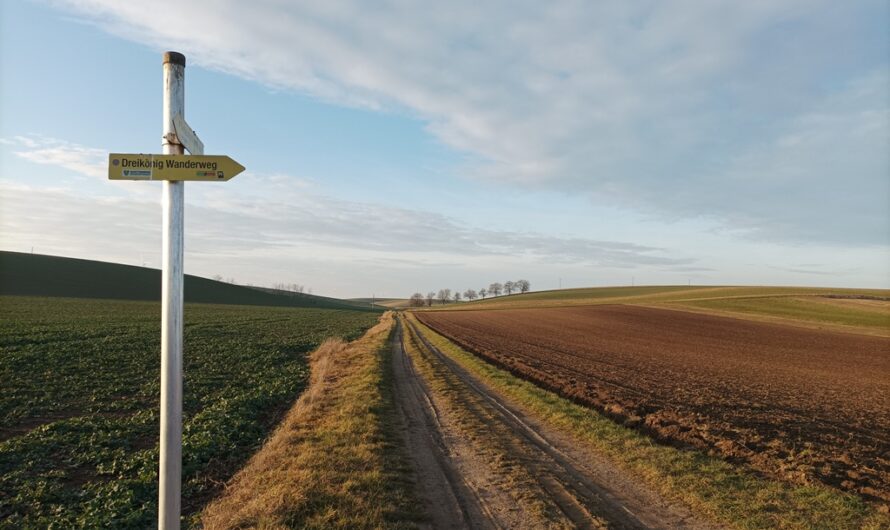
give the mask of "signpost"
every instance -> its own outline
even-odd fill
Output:
[[[163,154],[109,154],[109,180],[163,180],[162,205],[163,237],[161,371],[161,400],[158,528],[162,530],[180,529],[182,446],[182,370],[184,215],[184,181],[227,181],[246,169],[227,156],[204,156],[204,145],[184,119],[184,80],[185,56],[173,51],[163,54]],[[185,148],[192,154],[184,155]]]
[[[245,168],[227,156],[164,155],[148,154],[128,154],[110,153],[109,158],[109,170],[108,179],[113,180],[156,180],[179,181],[195,180],[202,181],[226,181],[241,173]]]

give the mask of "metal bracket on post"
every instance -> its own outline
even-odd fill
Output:
[[[172,136],[172,141],[181,145],[193,155],[204,155],[204,145],[192,128],[187,123],[181,114],[175,114],[173,118],[172,124],[174,132],[167,135],[168,139]]]

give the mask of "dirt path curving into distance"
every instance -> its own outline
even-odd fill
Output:
[[[440,427],[440,414],[430,397],[430,392],[423,380],[417,375],[412,362],[405,352],[401,322],[399,322],[393,335],[392,344],[392,365],[394,377],[394,392],[397,409],[404,427],[404,441],[413,461],[421,496],[424,500],[425,508],[434,528],[494,528],[480,500],[462,478],[455,464],[450,461],[447,448]]]
[[[603,458],[584,449],[563,435],[552,431],[509,403],[436,348],[409,322],[404,325],[400,321],[392,342],[395,398],[405,426],[405,442],[411,454],[418,478],[418,489],[425,502],[433,528],[703,528],[708,526],[694,519],[685,509],[665,501],[648,488],[630,479]]]

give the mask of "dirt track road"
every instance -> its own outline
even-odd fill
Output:
[[[418,478],[418,486],[433,528],[702,528],[707,525],[693,519],[684,508],[668,503],[647,488],[633,481],[598,455],[589,453],[559,433],[553,432],[504,400],[427,341],[413,325],[400,322],[393,336],[392,351],[395,395],[404,428],[404,435]]]

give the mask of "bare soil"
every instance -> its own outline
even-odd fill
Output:
[[[553,432],[505,400],[432,345],[417,328],[409,325],[412,331],[398,329],[393,344],[393,361],[395,396],[406,427],[404,434],[418,477],[418,491],[423,495],[433,528],[706,528],[706,524],[696,520],[682,507],[666,502],[644,486],[632,480],[601,457],[580,447],[574,441]],[[406,354],[404,340],[412,340],[414,355]]]
[[[394,382],[394,396],[403,427],[403,438],[411,458],[417,477],[419,497],[423,500],[425,510],[434,528],[464,528],[470,526],[477,528],[493,528],[482,508],[482,503],[462,477],[455,463],[449,458],[441,427],[440,413],[432,401],[428,387],[416,373],[412,362],[404,351],[401,325],[397,324],[392,343],[392,351]]]
[[[626,425],[639,429],[664,442],[703,449],[796,483],[821,482],[884,504],[890,502],[890,338],[878,337],[803,328],[671,310],[619,305],[585,307],[418,313],[416,317],[462,347],[533,382],[600,411]]]

